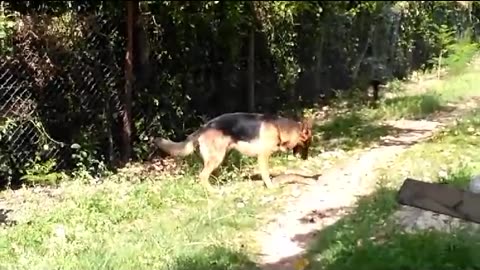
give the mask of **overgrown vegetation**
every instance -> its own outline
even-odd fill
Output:
[[[375,108],[368,107],[358,101],[358,96],[354,95],[333,103],[331,110],[334,116],[315,129],[322,134],[321,141],[325,148],[329,150],[341,148],[347,150],[374,145],[384,136],[396,134],[397,129],[384,123],[385,120],[393,120],[406,119],[415,120],[427,118],[441,112],[448,112],[453,110],[452,103],[468,102],[471,97],[478,95],[478,64],[472,61],[478,50],[477,44],[467,43],[460,41],[458,43],[454,43],[448,57],[444,57],[444,69],[448,71],[444,80],[428,75],[430,84],[413,81],[409,83],[395,81],[386,86],[383,97]],[[431,69],[428,74],[435,74],[435,69]],[[451,59],[462,59],[460,62]]]
[[[406,78],[411,71],[420,68],[425,70],[462,67],[473,52],[473,46],[467,46],[478,34],[473,30],[478,23],[479,5],[475,2],[382,1],[292,2],[223,2],[219,1],[179,2],[141,2],[133,12],[138,19],[133,36],[133,71],[136,79],[132,86],[133,97],[123,96],[126,88],[124,61],[126,50],[126,7],[102,2],[81,1],[61,2],[2,2],[0,28],[3,62],[0,68],[0,78],[3,91],[0,108],[2,115],[17,126],[2,138],[2,159],[12,155],[17,167],[2,171],[5,178],[16,178],[35,168],[35,157],[40,157],[42,163],[54,158],[54,169],[83,169],[95,175],[118,164],[118,160],[128,154],[127,148],[133,146],[132,158],[140,161],[149,155],[148,139],[152,136],[167,136],[182,139],[205,119],[226,112],[244,110],[254,107],[256,111],[299,113],[301,109],[331,102],[336,92],[348,93],[357,88],[364,94],[366,83],[372,79],[387,81]],[[130,124],[121,116],[128,111],[128,104],[132,104],[132,118]],[[436,110],[433,100],[426,100],[426,110]],[[132,142],[128,144],[127,127],[132,127]],[[413,107],[420,101],[405,101]],[[80,145],[82,150],[74,149],[72,145]],[[77,158],[80,150],[85,157]]]
[[[134,168],[101,179],[83,178],[79,175],[73,182],[60,182],[57,189],[25,189],[3,193],[12,208],[18,209],[13,217],[15,224],[0,229],[0,265],[6,268],[14,266],[19,269],[46,268],[79,269],[132,269],[256,269],[254,255],[258,250],[251,233],[264,223],[269,214],[279,210],[287,187],[280,187],[274,190],[264,190],[260,181],[240,181],[246,174],[252,172],[253,159],[246,159],[232,153],[227,164],[219,172],[222,194],[208,194],[195,181],[199,164],[194,156],[181,167],[176,176],[159,175]],[[350,269],[354,266],[363,269],[395,269],[401,266],[409,269],[438,267],[447,265],[466,266],[478,265],[473,254],[477,247],[475,238],[459,233],[449,235],[433,232],[424,232],[411,235],[399,233],[387,219],[397,206],[394,199],[396,187],[405,176],[426,180],[427,174],[433,179],[461,183],[473,172],[477,162],[476,147],[480,132],[478,112],[445,130],[429,142],[413,147],[396,163],[386,169],[384,184],[377,193],[360,201],[354,213],[320,234],[322,240],[310,249],[310,269],[316,269],[317,263],[328,269]],[[359,118],[373,115],[371,109],[366,108],[354,114],[348,114],[337,124],[328,123],[321,127],[332,136],[338,133],[353,140],[376,139],[369,128],[370,122],[361,122]],[[315,157],[308,162],[296,162],[281,155],[272,161],[272,165],[293,167],[298,166],[309,167],[319,173],[328,160]],[[479,73],[478,69],[472,69],[466,74],[448,78],[441,83],[445,87],[428,89],[425,94],[438,91],[449,98],[449,91],[456,91],[456,82]],[[349,144],[341,143],[331,149],[343,148]],[[315,153],[325,146],[317,143]],[[363,145],[353,144],[350,150]],[[422,248],[422,253],[410,251]],[[379,107],[385,106],[385,99]]]
[[[161,173],[145,172],[146,164],[115,171],[122,146],[124,89],[125,8],[108,2],[70,2],[1,2],[0,35],[2,62],[0,68],[0,177],[20,179],[34,187],[3,191],[0,205],[0,268],[31,269],[55,268],[70,269],[255,269],[254,255],[257,250],[250,234],[265,222],[265,217],[280,208],[288,187],[282,186],[272,190],[260,188],[261,182],[244,179],[256,171],[255,159],[232,153],[216,175],[220,194],[209,194],[195,183],[200,165],[198,156],[191,156],[175,170],[165,170]],[[327,116],[316,127],[315,144],[310,161],[300,161],[281,153],[272,158],[272,173],[298,168],[316,174],[355,151],[374,145],[384,136],[395,134],[397,130],[383,121],[400,119],[422,119],[444,112],[478,94],[479,68],[472,60],[478,51],[476,27],[480,10],[477,2],[425,1],[248,2],[244,1],[156,2],[141,2],[134,40],[134,72],[137,80],[133,86],[133,159],[141,162],[150,152],[149,137],[160,135],[180,139],[197,127],[203,119],[225,112],[248,109],[251,95],[248,85],[254,84],[255,110],[269,112],[318,112],[323,105],[328,105]],[[321,233],[321,241],[310,252],[310,269],[368,269],[446,269],[479,267],[476,238],[464,232],[450,234],[423,232],[411,235],[400,233],[387,218],[396,208],[393,191],[406,176],[464,186],[469,177],[480,167],[476,147],[480,133],[479,112],[441,132],[430,141],[413,147],[382,174],[383,184],[375,194],[360,201],[353,214]],[[374,77],[388,84],[376,108],[365,106],[366,83]],[[430,79],[432,84],[421,83],[411,78],[412,70]],[[253,59],[254,77],[250,78],[248,61]],[[10,209],[16,210],[11,216],[3,213]],[[332,155],[317,155],[328,150]]]

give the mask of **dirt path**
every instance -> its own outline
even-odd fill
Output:
[[[398,155],[413,145],[431,136],[435,130],[453,120],[479,104],[478,101],[473,101],[447,113],[439,113],[429,120],[415,121],[393,121],[385,123],[399,130],[396,135],[384,137],[377,147],[366,150],[343,163],[323,173],[316,182],[312,185],[297,198],[292,198],[285,210],[277,216],[262,230],[258,234],[257,240],[263,250],[259,256],[259,266],[265,270],[285,270],[295,269],[293,263],[302,256],[316,232],[329,225],[333,224],[345,214],[345,209],[353,205],[358,196],[366,195],[373,191],[376,183],[375,170],[379,164],[384,164],[392,160]]]

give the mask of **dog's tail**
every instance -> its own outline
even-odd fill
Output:
[[[182,157],[190,155],[195,149],[198,145],[198,139],[204,129],[199,129],[193,133],[188,136],[184,141],[180,142],[174,142],[170,140],[161,138],[157,138],[152,141],[158,148],[172,156],[180,156]]]

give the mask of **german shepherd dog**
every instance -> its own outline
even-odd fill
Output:
[[[271,188],[272,184],[269,173],[268,164],[269,157],[275,152],[280,151],[286,152],[292,149],[295,156],[299,154],[303,160],[308,159],[308,152],[312,139],[312,119],[297,121],[284,117],[255,113],[236,112],[221,115],[209,121],[181,142],[174,142],[167,139],[157,138],[152,141],[161,150],[172,156],[186,156],[192,153],[198,146],[203,162],[203,168],[199,175],[199,182],[208,189],[212,189],[209,180],[211,173],[221,164],[229,150],[234,149],[247,156],[256,156],[262,180],[267,188]]]

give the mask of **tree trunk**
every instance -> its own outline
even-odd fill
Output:
[[[132,93],[134,81],[133,66],[133,61],[134,40],[133,31],[136,20],[136,16],[138,15],[138,9],[139,1],[126,1],[127,13],[127,49],[125,59],[125,89],[120,93],[121,107],[121,113],[120,113],[122,128],[121,140],[122,140],[120,159],[124,166],[130,160],[132,151],[131,139],[132,135]]]
[[[255,31],[252,26],[252,29],[250,30],[249,39],[249,47],[248,68],[248,110],[252,113],[255,109],[255,76],[254,72],[255,50]]]
[[[358,59],[354,65],[352,73],[352,81],[356,81],[356,79],[357,79],[360,67],[365,57],[369,47],[371,44],[374,32],[375,32],[376,27],[373,23],[370,27],[369,33],[368,34],[367,39],[362,51],[361,51],[359,56]]]
[[[322,71],[323,57],[322,59],[323,54],[323,50],[325,37],[325,31],[323,27],[320,33],[318,38],[317,36],[316,42],[317,48],[315,54],[315,65],[314,78],[315,92],[315,96],[319,96],[317,95],[320,94],[320,96],[325,96],[325,94],[322,89],[321,85]]]
[[[133,47],[133,59],[134,73],[136,84],[137,89],[142,88],[140,89],[149,87],[152,82],[151,74],[150,57],[150,52],[151,50],[147,33],[144,26],[144,21],[141,15],[139,10],[137,15],[135,15],[133,38],[134,38]]]

